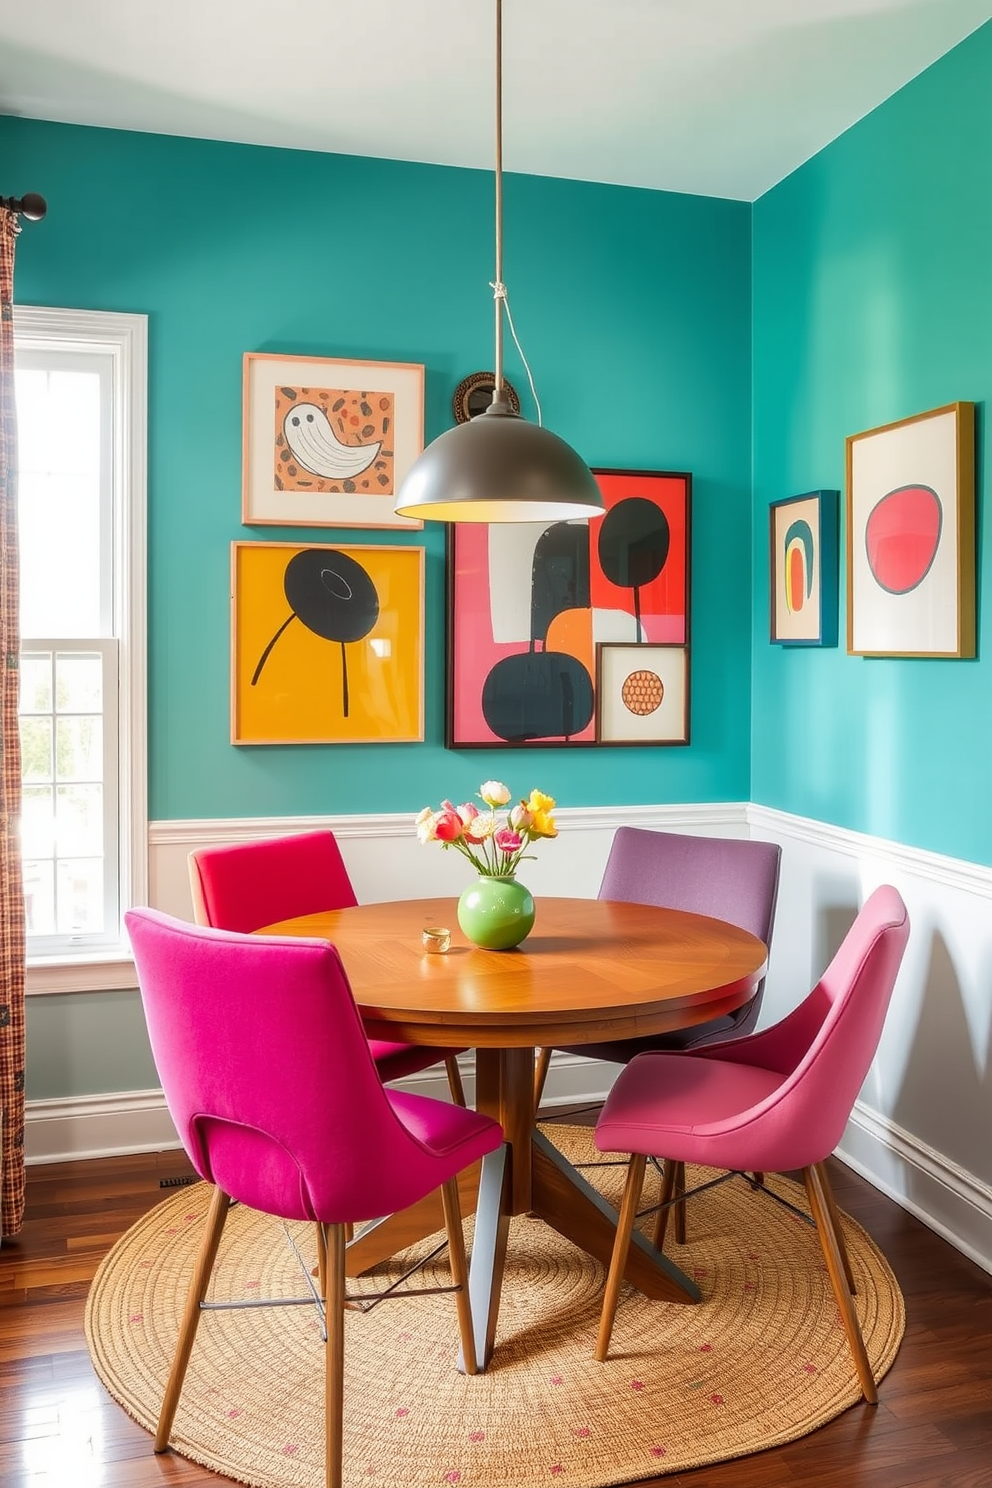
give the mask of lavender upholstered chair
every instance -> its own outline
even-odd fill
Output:
[[[689,911],[722,919],[758,936],[766,945],[770,943],[776,907],[781,851],[777,844],[753,840],[725,839],[624,827],[616,830],[598,897],[604,900],[632,902]],[[622,1063],[647,1050],[695,1048],[749,1032],[757,1021],[764,985],[763,980],[751,1001],[733,1013],[689,1028],[659,1035],[565,1048],[566,1052]],[[541,1050],[536,1075],[536,1099],[540,1099],[552,1050]]]
[[[194,851],[189,856],[189,871],[195,923],[245,933],[300,916],[354,906],[358,902],[333,832],[325,829],[301,834]],[[444,1061],[453,1101],[466,1104],[456,1055],[462,1051],[371,1039],[369,1044],[382,1080],[387,1081],[403,1078]]]
[[[227,1212],[232,1199],[284,1219],[315,1222],[325,1310],[326,1485],[340,1488],[342,1453],[346,1225],[401,1210],[439,1187],[442,1193],[465,1370],[474,1374],[476,1363],[456,1175],[479,1158],[502,1160],[502,1131],[497,1122],[448,1102],[388,1090],[382,1085],[337,950],[327,941],[236,934],[192,925],[142,908],[126,916],[155,1061],[169,1110],[194,1168],[214,1188],[155,1437],[155,1452],[165,1451]],[[272,1009],[260,1033],[260,1010]]]
[[[770,1028],[742,1039],[684,1052],[648,1052],[635,1057],[620,1074],[599,1117],[595,1139],[600,1151],[632,1153],[607,1283],[595,1357],[606,1359],[634,1221],[642,1189],[647,1155],[667,1160],[655,1245],[662,1246],[675,1165],[691,1162],[738,1172],[801,1169],[837,1303],[866,1401],[877,1403],[877,1389],[853,1305],[853,1279],[824,1162],[837,1145],[874,1056],[909,933],[907,908],[895,889],[884,885],[869,897],[819,983],[793,1012]]]

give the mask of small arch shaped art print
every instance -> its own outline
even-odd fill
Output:
[[[833,646],[837,644],[838,615],[838,589],[839,491],[819,490],[771,503],[769,514],[770,641],[786,646]]]

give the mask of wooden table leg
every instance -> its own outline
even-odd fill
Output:
[[[617,1213],[573,1165],[538,1130],[533,1133],[532,1185],[533,1211],[553,1228],[608,1267],[614,1244],[617,1220]],[[624,1277],[650,1298],[675,1302],[698,1302],[702,1296],[694,1282],[636,1230],[633,1234]]]
[[[534,1123],[533,1085],[535,1052],[533,1048],[492,1049],[479,1047],[476,1052],[476,1110],[498,1121],[502,1125],[511,1156],[507,1203],[508,1213],[515,1215],[529,1212],[531,1208],[531,1139]]]

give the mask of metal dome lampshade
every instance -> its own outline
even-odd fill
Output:
[[[496,227],[494,295],[495,303],[495,359],[493,400],[486,411],[438,436],[412,466],[399,490],[396,509],[399,515],[440,521],[489,523],[563,520],[601,515],[604,509],[603,497],[589,468],[566,442],[542,426],[531,423],[512,411],[505,393],[502,362],[504,309],[507,291],[502,279],[502,0],[496,0]]]

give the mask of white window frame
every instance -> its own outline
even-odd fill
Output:
[[[84,351],[112,357],[112,383],[113,631],[118,647],[117,725],[119,745],[117,797],[119,829],[118,848],[119,924],[109,927],[108,944],[91,950],[72,949],[56,954],[28,954],[26,990],[30,995],[136,986],[135,976],[123,922],[123,912],[132,905],[147,903],[148,822],[147,803],[147,623],[146,619],[147,507],[147,315],[15,305],[13,317],[15,351],[33,352]]]

